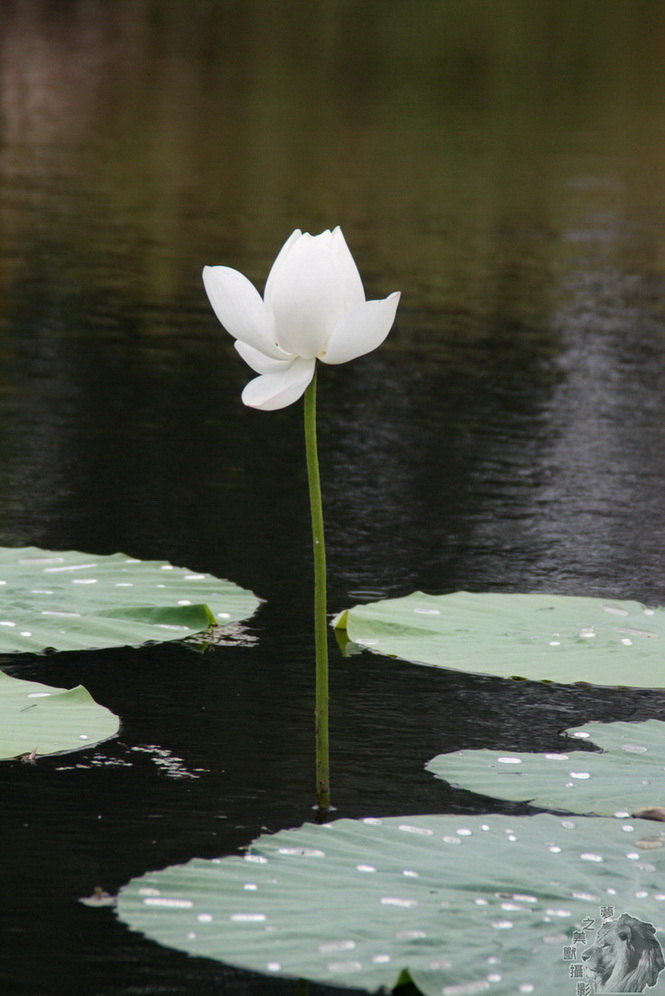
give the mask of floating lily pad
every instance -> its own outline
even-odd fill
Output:
[[[371,650],[423,664],[509,678],[515,677],[564,683],[585,682],[594,684],[658,688],[665,687],[665,608],[649,608],[637,602],[557,595],[459,592],[438,597],[418,592],[405,597],[356,606],[339,614],[332,623],[338,630],[345,630],[349,640]]]
[[[0,759],[4,760],[24,756],[34,761],[43,755],[72,751],[91,747],[115,735],[119,728],[119,718],[109,710],[97,704],[83,686],[65,689],[13,678],[0,671]]]
[[[665,805],[665,724],[657,719],[638,723],[592,723],[567,731],[571,736],[601,746],[604,752],[600,753],[570,749],[570,741],[562,744],[561,752],[542,754],[486,750],[464,750],[437,756],[426,765],[428,771],[452,784],[490,797],[528,802],[539,807],[602,815],[627,814],[645,808]]]
[[[159,561],[142,561],[119,554],[99,556],[72,551],[58,552],[29,548],[0,548],[0,652],[38,652],[48,648],[64,651],[134,645],[150,641],[180,640],[218,624],[223,625],[249,617],[260,603],[255,595],[228,581]]]
[[[573,820],[540,814],[530,818],[434,816],[339,821],[260,837],[247,854],[209,861],[198,859],[135,879],[119,892],[117,913],[126,924],[164,945],[270,975],[299,977],[322,983],[375,990],[412,980],[426,996],[458,996],[490,990],[495,996],[528,992],[548,996],[568,990],[570,962],[563,949],[588,916],[593,921],[585,936],[591,944],[602,917],[627,913],[657,926],[661,937],[665,924],[665,840],[648,821],[583,818]],[[575,959],[581,964],[580,942]]]

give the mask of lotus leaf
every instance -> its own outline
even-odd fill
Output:
[[[228,581],[159,561],[141,561],[121,553],[100,556],[70,551],[56,552],[29,548],[0,548],[0,652],[38,652],[46,649],[79,650],[141,644],[148,641],[179,640],[208,629],[212,625],[230,623],[251,616],[259,600],[251,593]]]
[[[260,836],[245,855],[212,860],[198,859],[135,879],[119,892],[118,914],[125,923],[162,944],[271,975],[301,977],[315,982],[375,990],[412,980],[426,996],[458,996],[489,990],[497,996],[528,993],[552,995],[568,991],[571,960],[581,966],[582,942],[571,948],[573,931],[582,930],[589,945],[603,917],[627,913],[657,926],[660,937],[665,926],[665,836],[653,832],[658,823],[597,818],[564,819],[545,814],[532,817],[479,816],[429,816],[340,821]]]
[[[603,753],[578,750],[572,741],[562,742],[561,751],[543,754],[487,750],[464,750],[437,756],[427,764],[427,769],[437,776],[455,785],[492,797],[529,802],[538,807],[601,815],[627,814],[645,808],[665,805],[665,783],[662,774],[665,769],[665,724],[657,719],[638,723],[593,723],[566,731],[570,736],[603,747]]]
[[[6,760],[23,756],[28,760],[36,760],[43,755],[78,750],[91,747],[115,735],[119,728],[119,718],[107,709],[97,704],[83,686],[65,689],[14,678],[0,671],[0,759]]]
[[[569,683],[580,682],[612,686],[665,687],[665,609],[648,607],[634,601],[542,594],[463,593],[435,596],[417,592],[405,597],[356,606],[339,614],[332,623],[339,630],[346,631],[349,640],[368,649],[417,663],[508,678],[513,677]]]

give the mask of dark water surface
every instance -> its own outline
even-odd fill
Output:
[[[209,309],[199,277],[205,262],[234,265],[261,285],[276,251],[295,226],[314,232],[341,223],[372,298],[403,290],[396,326],[382,350],[342,368],[324,368],[319,391],[321,455],[328,530],[331,609],[412,591],[544,591],[665,601],[665,5],[656,0],[4,0],[0,4],[0,543],[152,557],[231,578],[267,600],[248,628],[256,644],[198,653],[179,645],[3,660],[7,673],[60,685],[82,684],[123,718],[120,737],[91,752],[0,767],[2,994],[107,996],[294,993],[295,987],[161,948],[122,927],[108,910],[91,910],[77,903],[98,885],[113,893],[134,875],[188,859],[233,853],[262,831],[299,825],[313,815],[313,757],[309,530],[300,405],[278,413],[250,412],[239,401],[248,373]],[[439,783],[422,769],[433,754],[465,747],[556,749],[559,730],[589,720],[663,716],[665,693],[546,687],[436,671],[365,654],[344,659],[332,643],[333,796],[339,816],[483,811],[483,800]]]

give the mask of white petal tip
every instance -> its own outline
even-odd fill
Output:
[[[304,393],[314,374],[315,361],[298,358],[290,364],[286,370],[279,372],[272,372],[261,375],[248,383],[242,393],[242,402],[249,407],[269,411],[283,409],[298,400]]]

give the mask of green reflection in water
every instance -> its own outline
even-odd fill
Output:
[[[300,3],[263,0],[99,4],[84,0],[57,6],[40,0],[11,4],[4,31],[4,147],[2,155],[4,238],[12,247],[8,278],[33,240],[48,237],[54,263],[85,283],[92,251],[110,252],[128,292],[168,301],[197,282],[200,263],[225,260],[261,273],[287,232],[296,226],[317,230],[339,222],[374,261],[376,292],[400,282],[416,307],[474,314],[480,327],[489,321],[488,308],[504,307],[515,320],[537,321],[556,287],[558,271],[578,264],[580,249],[607,252],[607,242],[626,242],[625,226],[647,209],[662,219],[665,91],[661,74],[665,10],[659,2],[604,1],[600,18],[597,0],[434,0]]]
[[[144,467],[155,461],[151,435],[160,421],[147,400],[159,389],[177,391],[183,356],[198,364],[215,404],[236,405],[240,382],[232,349],[209,314],[199,279],[203,263],[228,263],[261,281],[285,236],[296,226],[313,231],[341,223],[356,258],[362,259],[368,297],[381,297],[399,286],[404,292],[398,324],[384,347],[387,357],[401,350],[442,399],[436,372],[485,378],[471,387],[481,397],[489,384],[527,384],[522,412],[549,405],[548,393],[563,375],[571,387],[546,414],[562,440],[556,464],[578,447],[580,423],[597,431],[617,423],[606,389],[629,341],[663,313],[665,90],[661,82],[665,8],[658,0],[602,0],[566,0],[283,0],[133,0],[129,2],[22,0],[3,6],[1,85],[3,126],[0,154],[0,327],[18,330],[7,340],[0,378],[7,396],[30,399],[34,430],[10,446],[9,458],[21,459],[30,448],[42,455],[24,484],[33,501],[39,475],[61,480],[65,500],[76,441],[63,445],[64,427],[96,415],[106,370],[131,368],[154,376],[125,393],[115,386],[110,401],[145,441]],[[437,418],[436,445],[451,430],[450,416],[415,399],[402,402],[403,423],[418,436],[425,418]],[[594,480],[623,442],[613,437],[598,457],[577,453]],[[77,337],[94,340],[99,362],[98,381],[87,372],[89,360],[71,347]],[[495,401],[470,412],[470,426],[498,423]],[[361,372],[338,391],[357,391],[359,407],[367,405],[367,393]],[[376,421],[390,426],[391,411],[381,411],[382,383],[374,385]],[[469,385],[460,381],[459,410]],[[564,372],[550,361],[564,356]]]

